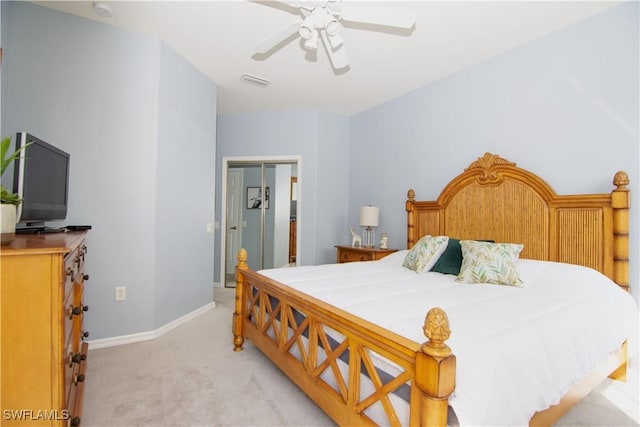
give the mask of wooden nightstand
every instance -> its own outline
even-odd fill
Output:
[[[340,263],[363,261],[372,261],[381,259],[388,255],[397,251],[397,249],[364,248],[360,247],[342,246],[337,245],[337,262]]]

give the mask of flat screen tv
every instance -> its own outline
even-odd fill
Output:
[[[19,195],[23,200],[19,206],[17,214],[18,224],[15,232],[44,232],[57,230],[45,226],[46,221],[63,220],[67,216],[70,155],[62,150],[26,132],[19,132],[16,136],[16,149],[30,143],[24,150],[21,156],[15,160],[14,169],[13,191]]]

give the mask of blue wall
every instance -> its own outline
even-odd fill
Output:
[[[206,223],[213,221],[216,86],[158,39],[51,10],[25,2],[2,2],[3,69],[2,74],[2,135],[10,135],[19,130],[26,130],[71,153],[69,212],[65,224],[90,224],[94,226],[88,238],[89,254],[87,270],[91,277],[86,286],[85,303],[91,307],[85,323],[93,339],[117,336],[153,330],[212,301],[213,278],[213,234],[205,235]],[[113,292],[116,286],[127,286],[127,301],[115,302]]]
[[[159,327],[213,300],[213,234],[206,234],[206,224],[213,222],[213,199],[215,180],[215,149],[216,87],[211,81],[165,44],[160,43],[160,65],[156,179],[155,192],[155,272],[154,327]]]
[[[216,217],[220,219],[221,199],[221,177],[223,157],[300,156],[302,160],[298,166],[298,179],[300,196],[298,203],[298,232],[301,236],[301,244],[297,251],[299,263],[305,265],[335,262],[334,245],[345,241],[348,234],[347,212],[348,192],[349,141],[348,137],[349,119],[335,114],[313,111],[296,111],[292,112],[263,112],[224,114],[218,115],[218,127],[216,161],[217,166]],[[219,257],[215,257],[216,280],[219,280]],[[220,248],[219,234],[216,239],[216,248]]]

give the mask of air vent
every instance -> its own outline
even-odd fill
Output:
[[[271,83],[270,81],[259,77],[247,74],[243,74],[240,78],[240,80],[248,84],[254,85],[263,88],[267,86]]]

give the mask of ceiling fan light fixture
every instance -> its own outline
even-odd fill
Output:
[[[304,42],[304,48],[308,50],[315,51],[317,50],[318,46],[318,37],[317,32],[314,32],[311,37]]]
[[[338,33],[339,27],[338,21],[334,18],[330,18],[332,19],[328,19],[325,25],[325,29],[328,35],[331,36],[335,35]]]
[[[328,38],[331,46],[334,50],[341,46],[342,45],[344,40],[343,39],[339,34],[333,34],[335,35],[328,34]]]
[[[307,40],[311,38],[315,32],[314,28],[305,23],[304,23],[300,25],[299,33],[302,38],[307,39]]]
[[[239,80],[252,85],[264,88],[270,84],[271,82],[268,80],[263,78],[248,74],[243,74],[240,78]]]

